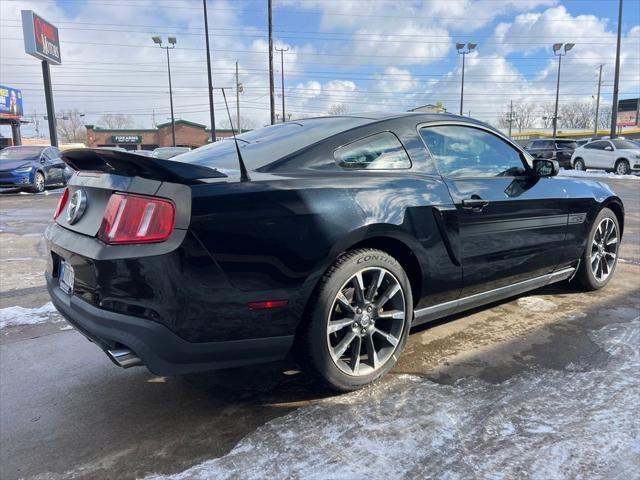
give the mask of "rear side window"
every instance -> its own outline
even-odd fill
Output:
[[[334,153],[335,159],[339,166],[348,169],[407,169],[411,167],[411,162],[407,153],[399,139],[392,132],[383,132],[356,141],[337,149]]]

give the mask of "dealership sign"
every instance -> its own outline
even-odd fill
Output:
[[[114,135],[110,138],[112,138],[112,143],[116,143],[120,144],[125,143],[141,143],[143,139],[142,140],[142,136],[130,135]]]
[[[61,60],[60,41],[57,28],[30,10],[22,10],[22,21],[25,50],[26,53],[52,64],[58,65],[61,64]]]
[[[18,120],[23,114],[22,94],[20,90],[13,88],[0,85],[0,118]]]

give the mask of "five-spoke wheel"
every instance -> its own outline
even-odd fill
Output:
[[[617,256],[618,240],[618,235],[616,226],[614,222],[611,218],[605,217],[599,224],[592,239],[590,256],[592,273],[598,281],[604,281],[611,273],[615,264]]]
[[[310,303],[308,316],[298,335],[295,352],[302,364],[336,390],[347,391],[358,389],[377,380],[395,365],[405,344],[413,316],[413,298],[408,276],[398,261],[387,253],[376,249],[358,249],[342,254],[322,277]]]
[[[367,375],[384,365],[395,350],[400,340],[404,328],[406,312],[405,298],[399,280],[385,268],[372,267],[360,270],[343,284],[336,296],[329,314],[327,325],[327,340],[333,361],[340,370],[349,375]]]

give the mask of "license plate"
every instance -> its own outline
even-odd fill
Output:
[[[69,263],[64,260],[61,260],[60,265],[59,284],[61,289],[68,294],[72,293],[74,285],[74,276],[75,278],[73,267]]]

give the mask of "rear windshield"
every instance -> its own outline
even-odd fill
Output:
[[[238,143],[245,164],[248,169],[253,170],[260,168],[323,139],[351,128],[370,122],[369,119],[349,117],[335,117],[331,118],[314,119],[295,121],[274,125],[237,135]],[[224,173],[237,173],[239,169],[237,155],[233,138],[226,139],[198,148],[174,158],[177,161],[215,168]]]
[[[556,141],[556,148],[563,149],[576,149],[578,145],[576,141]]]
[[[8,147],[0,151],[0,160],[22,160],[31,159],[39,156],[43,149],[43,147],[24,147]]]

